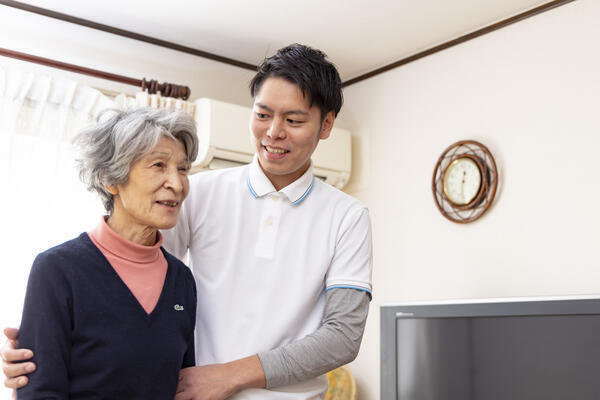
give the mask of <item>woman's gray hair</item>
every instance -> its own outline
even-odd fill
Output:
[[[124,110],[109,109],[100,114],[95,125],[82,131],[74,140],[74,144],[78,147],[79,157],[76,161],[80,179],[86,184],[88,190],[98,192],[105,208],[110,213],[113,209],[113,195],[106,190],[105,185],[121,184],[127,182],[132,164],[156,146],[159,140],[164,136],[181,141],[184,145],[188,160],[191,164],[196,158],[198,151],[198,141],[195,122],[193,118],[184,112],[143,107]]]

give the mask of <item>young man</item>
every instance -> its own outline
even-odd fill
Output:
[[[196,361],[199,366],[181,370],[177,399],[322,399],[327,389],[326,372],[354,359],[359,349],[371,294],[371,233],[368,212],[358,201],[315,178],[310,159],[320,140],[328,138],[342,103],[341,82],[336,69],[320,51],[301,45],[290,45],[264,61],[250,85],[254,103],[250,123],[256,154],[251,165],[199,174],[190,178],[190,194],[183,206],[177,227],[163,234],[167,250],[182,258],[188,250],[197,286]],[[13,364],[5,362],[6,386],[19,387],[17,379],[31,363]],[[25,359],[23,352],[5,347],[2,358],[9,361]]]

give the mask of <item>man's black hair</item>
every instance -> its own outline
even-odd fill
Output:
[[[265,59],[259,67],[256,74],[250,83],[250,90],[252,97],[256,96],[263,82],[270,77],[279,77],[297,85],[308,100],[311,107],[315,105],[321,110],[321,121],[329,111],[333,111],[336,117],[341,108],[343,101],[341,80],[337,70],[333,64],[326,60],[326,54],[319,50],[301,44],[292,44],[281,49],[274,55]]]

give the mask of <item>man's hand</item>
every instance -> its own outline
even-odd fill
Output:
[[[12,328],[5,328],[4,331],[7,340],[0,353],[2,358],[2,369],[5,376],[4,385],[9,388],[16,389],[23,387],[28,383],[28,378],[24,375],[34,371],[36,367],[33,362],[21,363],[14,363],[17,361],[22,361],[30,359],[33,357],[33,351],[26,349],[16,349],[18,334],[18,329]]]
[[[179,383],[175,400],[223,400],[232,395],[236,392],[233,386],[233,383],[227,375],[225,363],[212,365],[186,368],[180,371],[179,379]]]
[[[226,399],[244,388],[257,387],[265,387],[266,384],[264,371],[257,355],[223,364],[216,364],[204,366],[185,368],[180,371],[179,383],[175,400],[222,400]]]

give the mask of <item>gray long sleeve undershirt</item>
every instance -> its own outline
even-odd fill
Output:
[[[307,380],[323,374],[355,359],[358,353],[368,313],[370,297],[368,293],[363,291],[345,288],[335,288],[327,291],[325,308],[321,326],[315,332],[284,346],[258,354],[266,377],[266,389],[289,385]]]

